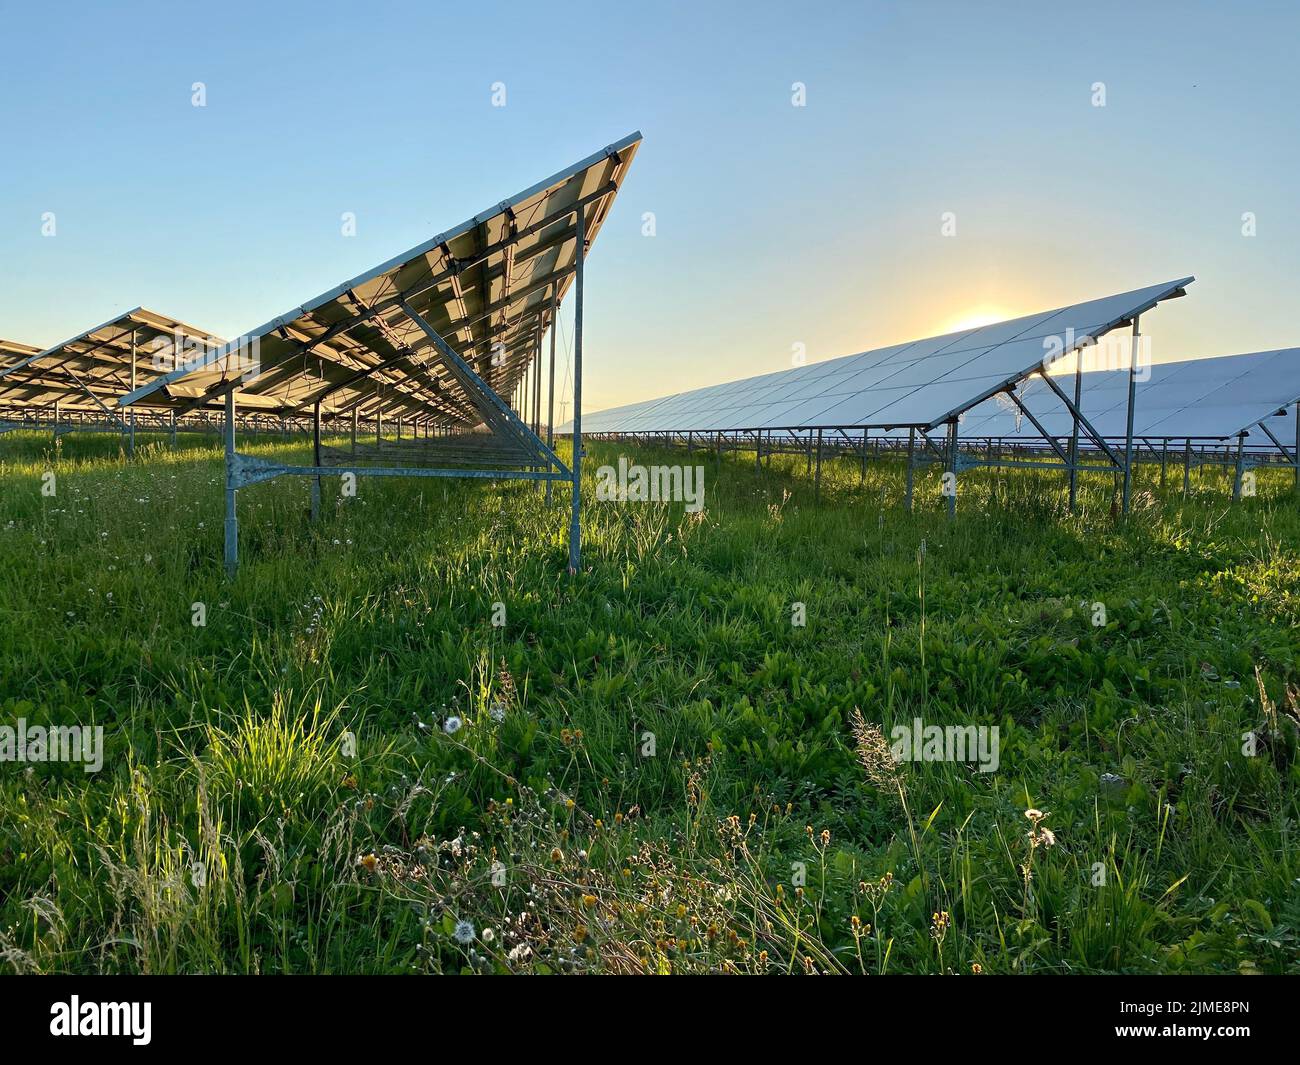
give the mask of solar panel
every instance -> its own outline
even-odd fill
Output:
[[[31,348],[0,368],[0,405],[18,407],[46,407],[58,402],[67,409],[108,409],[140,383],[155,381],[174,366],[177,358],[193,358],[195,351],[211,352],[225,342],[219,337],[162,314],[137,307],[45,350]]]
[[[122,404],[149,403],[191,409],[237,389],[237,403],[283,413],[304,413],[319,403],[326,418],[366,405],[392,416],[408,415],[435,425],[467,429],[482,423],[481,396],[401,307],[405,299],[495,393],[508,396],[523,377],[537,345],[574,278],[576,258],[576,206],[583,211],[588,248],[606,218],[642,138],[636,132],[496,206],[231,341],[213,361],[168,373],[120,399]]]
[[[1271,416],[1300,400],[1300,347],[1152,364],[1148,379],[1138,384],[1135,401],[1134,436],[1141,438],[1229,439],[1267,419],[1275,434],[1294,439],[1294,425]],[[1103,437],[1122,437],[1126,433],[1128,369],[1084,370],[1081,411]],[[987,401],[968,412],[961,424],[962,435],[969,438],[1039,437],[1036,429],[1013,408]],[[1051,435],[1065,436],[1071,432],[1072,418],[1046,384],[1032,379],[1016,390],[1019,397]],[[1053,377],[1067,394],[1072,394],[1072,374]]]
[[[583,415],[585,432],[662,432],[914,426],[933,429],[1039,369],[1047,355],[1066,351],[1099,337],[1163,301],[1183,294],[1192,276],[1170,282],[1015,319],[716,386]],[[569,433],[571,424],[558,430]]]
[[[0,339],[0,371],[32,355],[39,353],[39,348],[17,342]]]

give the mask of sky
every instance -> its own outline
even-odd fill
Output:
[[[584,338],[584,409],[593,410],[788,367],[799,350],[812,362],[1193,275],[1189,294],[1143,317],[1154,361],[1300,345],[1294,286],[1300,274],[1300,62],[1300,6],[1292,3],[707,3],[409,3],[35,4],[0,0],[7,49],[0,78],[0,337],[46,347],[140,304],[224,336],[238,336],[638,129],[645,140],[588,260]],[[356,235],[343,236],[343,213],[356,215]]]

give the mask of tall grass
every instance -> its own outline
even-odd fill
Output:
[[[132,461],[108,438],[7,435],[0,447],[0,720],[105,726],[106,766],[95,775],[69,764],[0,764],[0,966],[27,972],[324,972],[525,971],[950,972],[1295,971],[1300,950],[1300,879],[1294,854],[1299,506],[1285,474],[1261,470],[1259,496],[1232,505],[1224,470],[1194,471],[1189,495],[1143,466],[1127,523],[1111,518],[1112,479],[1085,476],[1077,516],[1067,515],[1062,475],[1039,471],[965,472],[955,521],[946,520],[933,467],[918,474],[915,513],[902,512],[903,472],[897,461],[829,460],[816,501],[801,456],[776,456],[760,474],[743,456],[691,457],[707,471],[706,506],[586,502],[583,573],[567,577],[567,491],[546,502],[532,486],[363,479],[353,500],[327,481],[322,521],[309,522],[306,483],[286,478],[240,492],[242,568],[232,583],[221,572],[222,459],[213,439],[145,440]],[[860,766],[851,724],[854,709],[884,737],[910,720],[998,727],[1002,762],[993,774],[959,762],[902,763],[893,793]],[[302,443],[256,438],[247,450],[301,460]],[[683,463],[685,453],[640,449],[637,461]],[[584,466],[591,473],[621,449],[595,444]],[[1035,808],[1054,841],[1033,843]]]

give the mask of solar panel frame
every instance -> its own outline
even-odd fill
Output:
[[[302,413],[324,395],[327,418],[371,402],[391,414],[467,429],[479,424],[472,400],[426,339],[397,304],[402,293],[498,395],[510,395],[535,355],[535,346],[572,284],[577,257],[571,217],[577,204],[584,213],[588,250],[604,222],[642,139],[634,132],[543,181],[261,325],[226,346],[219,356],[228,362],[222,371],[202,365],[179,370],[121,399],[122,406],[144,402],[188,406],[217,399],[235,386],[240,404],[268,398],[283,412]],[[545,258],[542,268],[514,290],[511,269],[522,259]],[[541,218],[525,218],[541,207]],[[446,308],[461,305],[454,315]]]

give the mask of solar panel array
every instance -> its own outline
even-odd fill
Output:
[[[1193,278],[1187,278],[963,331],[897,345],[603,411],[582,414],[585,432],[664,432],[910,426],[931,428],[966,410],[1038,368],[1047,355],[1099,337],[1168,298],[1182,295]]]
[[[1266,419],[1275,434],[1286,443],[1295,439],[1294,419],[1273,417],[1300,399],[1300,347],[1153,364],[1142,372],[1150,377],[1137,384],[1133,433],[1140,438],[1228,439]],[[1116,438],[1125,436],[1127,417],[1128,369],[1084,370],[1081,410],[1101,436]],[[1039,437],[1037,429],[1009,402],[994,398],[967,412],[961,423],[962,436],[981,438]],[[1033,378],[1017,390],[1017,395],[1051,435],[1068,436],[1072,430],[1072,418],[1059,399],[1041,380]],[[1054,379],[1067,395],[1073,396],[1073,375],[1054,375]]]
[[[174,365],[174,352],[191,344],[203,350],[215,350],[224,342],[221,338],[165,315],[138,307],[43,351],[24,345],[15,346],[26,350],[0,367],[0,407],[41,407],[59,403],[67,410],[99,410],[112,406],[135,385],[156,380]]]
[[[510,396],[536,353],[536,344],[574,279],[576,260],[576,210],[583,212],[588,246],[599,232],[641,141],[634,133],[489,210],[257,328],[221,351],[225,364],[188,367],[162,377],[120,401],[191,409],[237,387],[237,404],[283,413],[309,413],[318,401],[326,416],[364,407],[393,416],[407,415],[441,426],[469,429],[482,423],[482,397],[455,372],[400,306],[405,299],[498,395]]]

